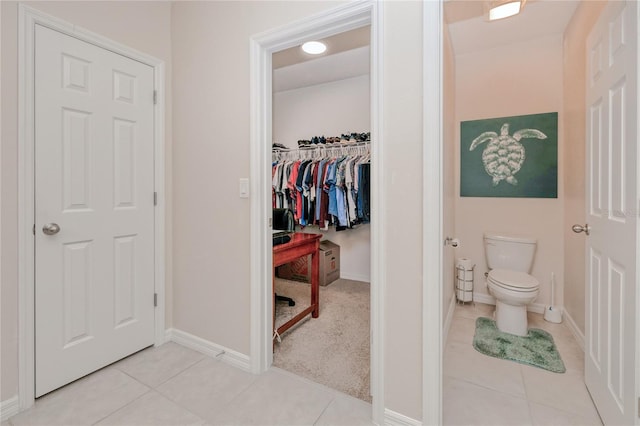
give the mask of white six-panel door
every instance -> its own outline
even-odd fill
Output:
[[[154,222],[153,69],[149,66],[50,29],[37,25],[35,37],[35,329],[36,397],[46,393],[154,343]]]
[[[636,378],[636,307],[638,249],[637,244],[638,219],[637,214],[638,192],[637,135],[637,1],[614,1],[607,4],[587,41],[587,216],[591,231],[587,239],[585,381],[604,423],[608,425],[637,425]]]

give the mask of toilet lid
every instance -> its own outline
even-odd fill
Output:
[[[494,269],[489,272],[488,278],[495,284],[507,288],[511,288],[522,291],[527,291],[536,290],[539,286],[539,282],[532,276],[526,273],[522,272],[500,269]]]

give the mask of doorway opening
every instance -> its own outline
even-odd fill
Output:
[[[308,316],[274,339],[274,365],[370,403],[370,216],[370,147],[373,142],[370,137],[370,26],[365,26],[320,40],[328,50],[315,57],[303,52],[300,45],[273,54],[273,142],[272,149],[273,201],[274,215],[284,209],[293,213],[296,233],[321,234],[319,258],[319,317],[311,320]],[[275,307],[275,330],[286,329],[288,321],[304,310],[309,298],[311,265],[308,256],[276,268],[273,285],[277,295]],[[274,233],[278,230],[278,220],[274,216]],[[277,247],[278,253],[287,246]]]
[[[637,36],[623,35],[624,31],[634,31],[638,5],[627,2],[601,3],[573,1],[569,2],[530,2],[519,16],[491,23],[483,21],[481,5],[470,2],[447,2],[444,26],[444,173],[451,185],[445,187],[445,218],[450,218],[447,232],[461,240],[458,249],[447,248],[443,266],[448,275],[443,282],[444,328],[444,423],[495,423],[500,421],[479,415],[469,420],[455,408],[463,388],[471,391],[465,405],[484,398],[483,411],[506,419],[511,414],[511,423],[525,423],[543,416],[556,421],[563,416],[579,423],[599,423],[598,411],[608,421],[589,382],[589,358],[594,353],[615,353],[624,348],[603,337],[591,348],[590,339],[607,330],[605,317],[619,325],[616,315],[606,315],[607,292],[599,287],[616,288],[615,269],[605,278],[600,258],[589,268],[590,259],[614,251],[599,250],[595,257],[591,247],[601,237],[615,238],[601,223],[598,239],[573,232],[572,224],[596,223],[589,212],[600,213],[589,201],[590,191],[597,191],[597,199],[607,199],[609,189],[617,187],[632,191],[636,187],[606,183],[608,170],[598,168],[624,144],[624,138],[616,140],[612,128],[628,119],[618,119],[606,109],[611,102],[620,102],[617,112],[635,110],[635,91],[627,105],[613,95],[623,84],[589,101],[589,94],[595,87],[602,88],[610,67],[623,69],[619,64],[629,51],[634,65],[638,61],[634,43],[608,51],[603,46],[612,46],[605,33],[598,36],[595,50],[589,50],[589,34],[595,32],[599,21],[609,18],[610,33],[637,42]],[[477,317],[493,317],[495,300],[486,285],[488,268],[483,240],[487,232],[500,232],[506,236],[533,237],[538,242],[533,265],[528,272],[540,283],[537,299],[527,304],[529,328],[539,328],[551,333],[567,370],[565,374],[549,374],[531,367],[480,356],[472,347]],[[511,118],[532,116],[545,113],[557,113],[557,170],[547,169],[546,176],[557,178],[557,197],[525,196],[471,196],[462,194],[465,170],[469,172],[471,145],[475,137],[464,137],[469,125],[499,118],[497,132]],[[473,303],[456,305],[454,258],[472,259]],[[523,418],[504,407],[504,393],[529,400],[530,413]],[[534,143],[549,143],[549,139],[522,141],[528,158],[522,169],[536,166]],[[544,313],[552,305],[562,314],[559,325]],[[493,391],[501,393],[494,412],[485,408],[493,402]],[[627,318],[637,318],[634,306],[625,304]],[[598,318],[589,320],[592,307],[598,307]],[[636,399],[631,397],[626,403],[634,413]],[[475,163],[482,168],[481,153],[476,150]],[[589,166],[598,163],[596,177],[590,174]],[[617,246],[633,247],[620,236]],[[632,264],[619,255],[616,263],[623,265]],[[607,57],[611,63],[600,66],[599,57]],[[635,81],[616,76],[614,83]],[[478,177],[491,179],[484,167]],[[527,185],[526,175],[519,175],[520,185]],[[542,34],[536,22],[547,21]],[[598,159],[594,164],[588,161],[593,152]],[[634,173],[635,166],[619,166]],[[635,125],[623,133],[635,134]],[[622,160],[609,160],[609,164],[623,164]],[[478,387],[491,388],[491,392],[479,391]],[[474,365],[472,370],[465,370],[465,365]]]
[[[252,317],[251,332],[251,355],[252,371],[259,373],[267,370],[273,364],[273,299],[272,288],[273,260],[271,231],[269,226],[272,215],[272,176],[271,157],[273,112],[272,107],[272,54],[298,45],[311,39],[321,39],[366,26],[371,24],[371,74],[370,91],[371,101],[370,128],[371,140],[376,142],[371,145],[371,258],[371,298],[370,302],[371,316],[371,391],[374,421],[380,421],[384,417],[382,358],[383,275],[379,249],[382,245],[381,218],[384,195],[382,187],[377,184],[378,178],[376,168],[381,160],[381,106],[378,101],[381,91],[381,11],[376,2],[361,2],[347,4],[283,28],[252,37],[252,128],[251,151],[251,188],[252,216],[251,224],[252,312],[256,314]]]

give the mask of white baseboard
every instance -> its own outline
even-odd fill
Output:
[[[361,274],[357,274],[345,273],[341,270],[340,277],[342,279],[346,279],[356,281],[366,282],[368,283],[371,281],[370,276]]]
[[[0,401],[0,421],[4,422],[9,418],[19,413],[20,409],[19,408],[19,399],[18,395],[11,398],[4,401]]]
[[[179,344],[213,358],[219,359],[226,363],[241,369],[247,372],[251,372],[251,364],[249,356],[214,343],[180,330],[173,328],[166,330],[166,341],[172,341]]]
[[[489,294],[483,293],[474,292],[473,294],[473,298],[474,302],[482,303],[491,305],[495,305],[495,298]]]
[[[456,305],[456,297],[454,292],[451,299],[445,320],[443,324],[443,334],[442,338],[443,346],[447,341],[448,334],[451,325]]]
[[[568,327],[574,336],[578,344],[584,352],[585,350],[585,337],[584,333],[580,330],[574,320],[568,312],[564,309],[564,318]]]
[[[387,426],[422,426],[422,422],[418,420],[408,417],[403,414],[397,413],[386,408],[384,410],[384,424]]]
[[[480,303],[495,305],[495,298],[489,294],[483,293],[474,293],[474,301]],[[545,312],[546,305],[538,303],[532,303],[527,306],[527,311],[542,314]]]
[[[389,426],[422,426],[422,422],[412,418],[406,416],[396,412],[389,409],[385,409],[384,420],[384,425]]]

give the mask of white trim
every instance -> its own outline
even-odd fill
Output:
[[[350,273],[345,274],[341,272],[341,276],[339,277],[340,279],[344,279],[369,283],[371,279],[370,276],[368,276],[360,274],[348,274]]]
[[[442,185],[443,181],[442,132],[442,39],[443,5],[442,0],[423,2],[423,162],[423,209],[422,286],[423,290],[422,311],[422,359],[422,422],[429,425],[442,424],[442,362],[443,336],[442,299],[443,267],[443,241],[442,210],[443,202]]]
[[[384,417],[384,425],[389,426],[420,426],[424,425],[420,421],[406,416],[391,410],[385,408]]]
[[[446,317],[444,322],[443,329],[443,335],[442,340],[443,344],[443,348],[447,341],[448,335],[451,325],[456,306],[456,298],[455,294],[453,294],[450,301]]]
[[[562,311],[564,314],[564,318],[566,322],[567,326],[572,333],[578,344],[584,353],[585,347],[585,336],[583,332],[579,328],[572,317],[567,311],[563,309]]]
[[[474,292],[473,295],[473,301],[479,303],[487,304],[489,305],[493,305],[497,304],[494,302],[496,302],[494,297],[488,294],[484,293]]]
[[[0,30],[0,65],[2,61],[2,50],[1,45],[2,35]],[[0,141],[2,140],[1,134],[2,126],[2,118],[1,107],[0,110]],[[2,24],[2,8],[0,4],[0,28],[1,30]],[[0,78],[0,104],[2,97],[2,86],[1,82],[2,78]],[[0,142],[0,165],[2,165],[2,157],[1,153],[2,149],[2,145]],[[0,197],[0,216],[1,218],[2,206],[2,197]],[[2,179],[1,177],[2,173],[0,173],[0,192],[2,187]],[[0,418],[2,414],[2,402],[0,402]],[[0,224],[0,241],[2,241],[1,232],[2,227]],[[0,245],[0,259],[2,259],[2,255],[1,244]],[[2,262],[0,260],[0,278],[2,275],[1,270],[1,266]],[[0,421],[4,421],[6,419],[2,418]],[[1,278],[0,280],[0,288],[1,286]],[[0,166],[0,170],[3,168]]]
[[[157,95],[154,111],[154,187],[157,194],[157,203],[154,210],[154,289],[157,296],[157,305],[154,312],[155,320],[155,346],[164,344],[165,328],[166,298],[166,278],[165,273],[166,263],[166,254],[165,215],[167,207],[166,200],[165,175],[165,68],[164,61],[159,61],[154,67],[154,89]]]
[[[371,264],[371,331],[372,339],[371,362],[371,388],[374,422],[380,424],[384,419],[384,343],[384,287],[385,269],[382,256],[383,240],[383,213],[384,199],[382,119],[382,57],[382,4],[372,0],[347,3],[282,27],[253,36],[250,41],[251,64],[250,69],[250,85],[251,131],[250,154],[251,250],[250,257],[251,279],[251,334],[250,349],[251,371],[255,373],[266,371],[271,364],[273,355],[271,336],[272,308],[271,296],[272,276],[272,255],[270,233],[267,225],[271,215],[270,160],[272,99],[271,82],[272,73],[271,54],[298,44],[306,39],[321,38],[371,24],[371,119],[372,147]]]
[[[155,234],[154,243],[155,291],[158,295],[158,305],[155,312],[155,346],[164,343],[165,299],[165,242],[164,133],[164,62],[94,33],[20,3],[18,7],[19,17],[18,46],[19,75],[18,88],[18,249],[19,321],[18,325],[19,393],[20,409],[24,410],[33,405],[35,392],[35,374],[34,367],[35,351],[34,338],[35,334],[34,307],[34,241],[31,234],[35,216],[34,203],[34,82],[35,26],[40,25],[148,65],[154,69],[154,88],[159,94],[157,103],[154,107],[154,185],[160,201],[154,210]]]
[[[4,401],[0,401],[0,421],[3,422],[15,415],[19,413],[20,409],[19,399],[18,395],[16,395]]]
[[[635,269],[636,282],[635,289],[635,328],[636,332],[635,341],[635,351],[636,355],[635,370],[636,379],[635,394],[635,400],[638,400],[640,405],[640,380],[637,379],[640,375],[640,262],[636,261]],[[636,50],[636,79],[635,83],[636,89],[636,99],[640,99],[640,83],[637,74],[640,69],[640,55],[638,51],[640,43],[640,28],[637,27],[640,22],[640,6],[634,4],[637,39],[635,42]],[[636,260],[640,253],[640,211],[635,214],[636,220]],[[636,166],[636,207],[640,210],[640,171]],[[637,138],[640,131],[640,109],[636,100],[636,137]],[[640,149],[636,146],[636,165],[640,165]],[[636,425],[640,425],[640,411],[635,420]],[[583,337],[583,351],[585,346]]]
[[[371,6],[371,39],[370,43],[371,65],[370,76],[371,98],[371,134],[374,141],[371,148],[372,163],[371,184],[371,277],[370,299],[371,307],[370,321],[371,327],[371,360],[370,383],[372,399],[372,419],[375,424],[380,424],[384,421],[385,399],[385,361],[384,357],[385,349],[385,322],[386,266],[384,249],[386,245],[385,238],[385,211],[386,195],[385,186],[384,145],[384,88],[383,84],[384,56],[384,36],[383,31],[384,25],[383,2],[374,2]]]
[[[251,364],[249,356],[230,349],[180,330],[174,328],[166,329],[166,341],[171,341],[196,351],[213,358],[218,359],[230,365],[247,372],[251,372]]]

